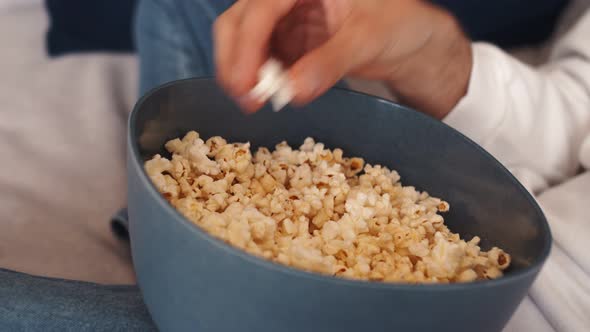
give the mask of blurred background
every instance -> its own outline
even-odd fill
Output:
[[[157,1],[153,0],[0,0],[0,263],[1,267],[39,275],[108,283],[134,283],[128,245],[111,234],[109,219],[114,213],[126,204],[125,163],[125,127],[127,116],[138,96],[138,56],[134,51],[132,32],[134,9],[138,1]],[[488,41],[507,48],[520,59],[532,64],[542,64],[556,37],[563,33],[576,19],[585,0],[436,0],[455,13],[472,39]],[[386,93],[361,82],[355,88],[378,94]]]

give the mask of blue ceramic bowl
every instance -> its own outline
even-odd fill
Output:
[[[170,83],[152,91],[139,101],[130,117],[128,143],[129,212],[132,253],[139,284],[149,310],[158,326],[163,331],[281,332],[326,331],[351,332],[364,331],[500,331],[517,308],[542,266],[550,250],[551,235],[543,214],[530,195],[504,167],[480,147],[446,125],[406,108],[377,98],[336,88],[302,110],[286,109],[276,114],[267,109],[250,116],[243,115],[211,79],[192,79]],[[499,246],[512,255],[513,265],[501,279],[463,284],[439,285],[412,285],[351,281],[299,271],[253,257],[210,236],[184,218],[158,194],[143,169],[143,162],[157,153],[166,154],[162,146],[167,140],[181,136],[190,130],[197,130],[204,138],[219,135],[231,141],[249,141],[255,146],[273,146],[284,139],[297,147],[309,135],[333,148],[341,146],[347,155],[362,156],[369,162],[383,164],[399,171],[403,182],[451,202],[451,212],[444,216],[451,229],[467,239],[475,235],[482,237],[482,247]]]

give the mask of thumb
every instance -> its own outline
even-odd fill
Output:
[[[293,101],[298,104],[305,104],[324,93],[351,71],[363,63],[367,58],[367,52],[362,48],[368,35],[362,32],[367,31],[352,24],[346,24],[340,28],[336,34],[322,45],[306,54],[293,64],[288,72],[294,95]]]

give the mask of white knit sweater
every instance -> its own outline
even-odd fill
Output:
[[[551,59],[546,65],[535,69],[524,64],[492,45],[481,43],[473,44],[474,64],[467,94],[444,121],[465,134],[485,148],[510,169],[529,190],[535,194],[549,221],[554,239],[554,243],[550,257],[528,296],[506,328],[507,331],[590,331],[590,212],[585,209],[590,206],[590,112],[590,11],[588,11],[570,32],[555,46]]]

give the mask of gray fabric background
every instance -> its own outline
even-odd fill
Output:
[[[136,59],[132,56],[98,54],[69,56],[50,60],[45,56],[44,39],[47,22],[41,0],[0,5],[0,150],[0,266],[33,274],[107,283],[135,283],[128,248],[110,234],[109,217],[125,204],[125,150],[124,139],[126,118],[136,98],[137,74]]]

